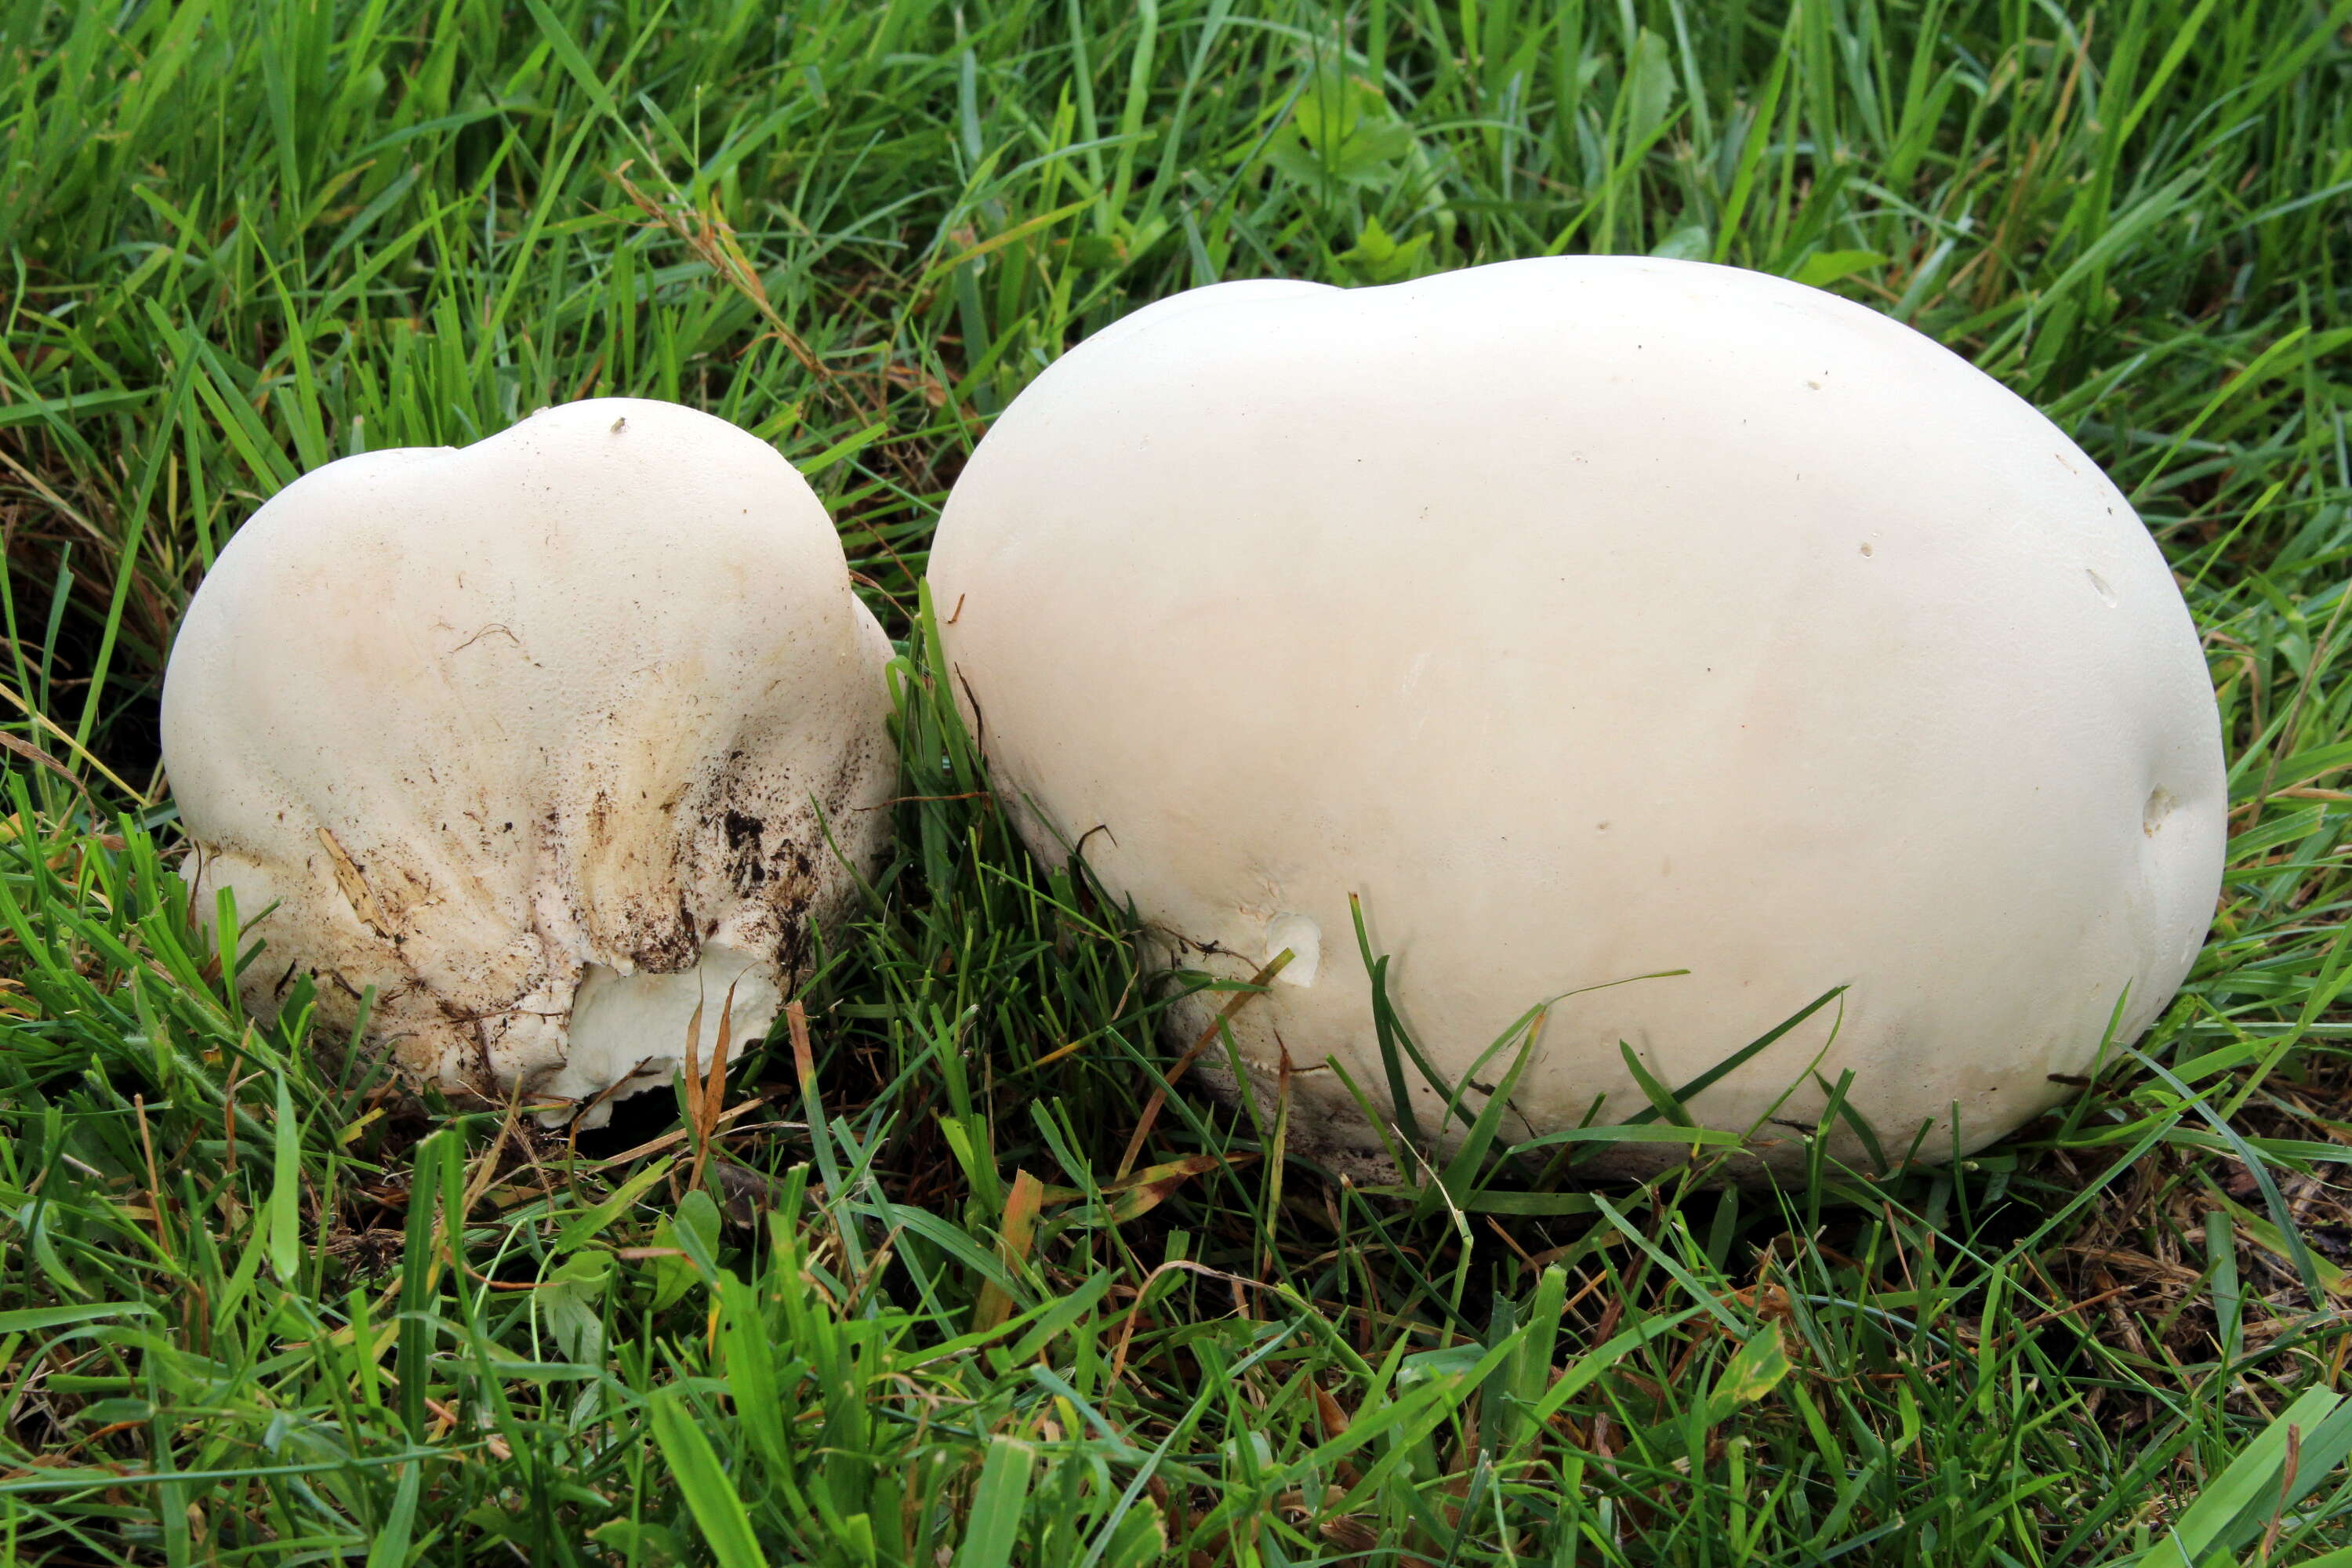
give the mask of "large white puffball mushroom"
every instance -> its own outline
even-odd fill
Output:
[[[1769,1166],[1794,1166],[1838,1079],[1892,1158],[1971,1151],[2056,1102],[2109,1036],[2128,1042],[2159,1014],[2200,949],[2223,862],[2225,787],[2217,712],[2197,636],[2161,553],[2100,468],[2030,405],[1922,334],[1827,293],[1738,269],[1638,258],[1516,261],[1356,291],[1273,281],[1205,288],[1148,308],[1094,337],[1043,374],[994,424],[954,489],[931,557],[933,599],[996,782],[1042,854],[1072,847],[1188,968],[1242,979],[1286,948],[1294,961],[1233,1019],[1242,1061],[1268,1095],[1287,1057],[1294,1134],[1318,1122],[1328,1142],[1373,1144],[1333,1061],[1384,1115],[1392,1110],[1348,899],[1359,894],[1399,1015],[1448,1084],[1496,1082],[1511,1053],[1473,1067],[1524,1009],[1551,999],[1503,1127],[1518,1138],[1648,1110],[1620,1042],[1664,1086],[1685,1086],[1834,985],[1843,996],[1690,1101],[1696,1121],[1748,1135]],[[1212,992],[1173,1010],[1172,1036],[1188,1043],[1228,996]],[[1438,1128],[1443,1100],[1407,1064],[1418,1125]],[[1831,1153],[1859,1163],[1868,1144],[1835,1116]]]
[[[882,841],[896,758],[887,728],[886,638],[853,593],[842,548],[821,503],[788,461],[727,421],[670,404],[610,398],[560,405],[466,448],[394,449],[344,458],[303,477],[260,509],[225,548],[189,605],[168,666],[162,716],[163,759],[194,851],[183,869],[207,921],[223,889],[265,954],[244,973],[245,995],[268,1015],[299,973],[314,975],[320,1015],[344,1027],[373,987],[368,1030],[412,1076],[472,1095],[579,1101],[593,1126],[615,1097],[664,1082],[685,1056],[697,1008],[706,1063],[729,1008],[733,1050],[760,1037],[811,951],[813,925],[838,916]]]

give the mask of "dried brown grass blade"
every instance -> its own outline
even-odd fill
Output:
[[[796,997],[786,1005],[786,1016],[797,1082],[804,1092],[814,1094],[815,1087],[813,1050],[804,1006]]]
[[[1009,1265],[1016,1265],[1026,1258],[1034,1244],[1037,1222],[1045,1202],[1045,1187],[1024,1170],[1017,1171],[1006,1200],[1000,1236],[999,1257]],[[984,1331],[996,1327],[1011,1315],[1013,1303],[1009,1295],[992,1280],[984,1285],[974,1306],[973,1331]]]
[[[700,1031],[705,1004],[699,999],[690,1017],[685,1048],[684,1076],[688,1088],[688,1128],[695,1151],[689,1169],[688,1191],[695,1190],[700,1180],[708,1135],[701,1113],[699,1089],[702,1078],[699,1047]]]
[[[687,1077],[692,1121],[696,1132],[696,1150],[688,1178],[689,1191],[701,1185],[720,1127],[732,1038],[731,1010],[735,986],[731,983],[723,1002],[713,1048],[705,1072],[698,1076],[690,1058]],[[697,1008],[698,1038],[700,1005]]]

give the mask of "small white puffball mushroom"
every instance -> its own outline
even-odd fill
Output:
[[[1689,1102],[1696,1121],[1744,1134],[1768,1167],[1794,1168],[1838,1079],[1892,1159],[1972,1151],[2060,1100],[2112,1035],[2129,1042],[2159,1014],[2198,953],[2221,879],[2226,796],[2217,710],[2197,636],[2160,552],[2100,468],[2035,409],[1923,335],[1833,295],[1739,269],[1640,258],[1513,262],[1356,291],[1292,282],[1213,286],[1141,310],[1067,353],[1013,403],[963,470],[938,532],[930,575],[944,639],[997,783],[1042,855],[1073,847],[1187,968],[1244,979],[1285,948],[1295,959],[1232,1023],[1243,1065],[1269,1097],[1286,1056],[1294,1141],[1318,1125],[1327,1146],[1375,1147],[1334,1062],[1384,1117],[1393,1111],[1348,899],[1358,894],[1399,1016],[1447,1083],[1496,1084],[1514,1054],[1475,1064],[1526,1008],[1550,1000],[1502,1127],[1507,1142],[1648,1110],[1620,1042],[1664,1086],[1685,1086],[1834,985],[1846,994]],[[1171,1036],[1190,1044],[1228,996],[1211,992],[1172,1010]],[[1419,1127],[1444,1125],[1441,1097],[1406,1063]],[[1830,1153],[1861,1164],[1868,1144],[1835,1117]]]
[[[887,730],[886,637],[854,594],[836,532],[805,480],[770,447],[721,419],[662,402],[603,398],[552,408],[466,448],[391,449],[339,460],[304,477],[262,507],[224,549],[188,607],[168,665],[162,716],[163,758],[194,850],[184,867],[202,921],[228,889],[247,936],[268,943],[242,983],[250,1005],[271,1016],[298,973],[313,974],[321,1018],[347,1029],[366,990],[378,994],[366,1027],[412,1076],[480,1097],[580,1101],[589,1126],[609,1116],[609,1099],[664,1083],[685,1057],[697,1008],[705,1063],[729,1011],[733,1051],[760,1037],[811,952],[813,925],[839,917],[884,838],[896,755]]]

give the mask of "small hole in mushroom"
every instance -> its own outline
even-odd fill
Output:
[[[1870,558],[1874,554],[1874,548],[1869,542],[1865,542],[1861,543],[1859,548],[1861,555],[1865,558]]]
[[[2168,791],[2159,785],[2150,793],[2143,808],[2143,832],[2149,837],[2155,837],[2164,822],[2179,805],[2178,799]]]
[[[1311,918],[1300,914],[1286,913],[1276,915],[1268,924],[1264,946],[1267,962],[1286,948],[1293,956],[1277,978],[1277,982],[1300,986],[1313,986],[1319,969],[1320,951],[1320,929]]]
[[[2117,606],[2118,598],[2110,584],[2096,572],[2086,568],[2085,574],[2097,595],[2105,605],[2111,608]]]

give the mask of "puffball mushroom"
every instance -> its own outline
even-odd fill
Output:
[[[1615,257],[1503,263],[1376,289],[1239,282],[1187,292],[1115,323],[1048,368],[995,422],[952,491],[931,556],[933,602],[997,783],[1042,855],[1074,847],[1186,968],[1244,980],[1286,948],[1292,962],[1232,1019],[1240,1061],[1268,1099],[1287,1063],[1293,1131],[1348,1150],[1377,1145],[1335,1063],[1384,1119],[1393,1113],[1349,898],[1358,895],[1399,1016],[1475,1114],[1514,1057],[1480,1058],[1531,1005],[1549,1002],[1502,1129],[1514,1140],[1647,1110],[1620,1042],[1664,1086],[1687,1085],[1837,984],[1843,995],[1687,1103],[1696,1122],[1741,1133],[1766,1167],[1796,1168],[1812,1134],[1857,1164],[1868,1147],[1843,1116],[1816,1130],[1837,1080],[1892,1158],[1969,1152],[2057,1102],[2109,1037],[2129,1042],[2158,1015],[2200,951],[2221,873],[2226,795],[2217,711],[2198,638],[2161,553],[2097,465],[2026,403],[1930,340],[1862,306],[1778,279],[1718,266]],[[1171,1037],[1189,1044],[1229,996],[1208,992],[1171,1009]],[[1419,1127],[1444,1125],[1442,1096],[1405,1066]]]
[[[787,460],[726,420],[661,402],[602,398],[552,408],[466,448],[388,449],[338,460],[300,479],[261,508],[224,549],[190,604],[169,662],[162,714],[163,758],[194,851],[183,868],[206,921],[222,889],[266,952],[243,976],[247,1001],[272,1015],[298,973],[314,974],[320,1016],[347,1028],[373,987],[367,1030],[414,1077],[480,1097],[580,1101],[593,1126],[614,1098],[667,1081],[700,1009],[698,1056],[708,1062],[727,1013],[734,1048],[760,1037],[810,952],[813,924],[838,917],[882,842],[896,756],[887,730],[886,637],[853,593],[842,548],[822,504]]]

